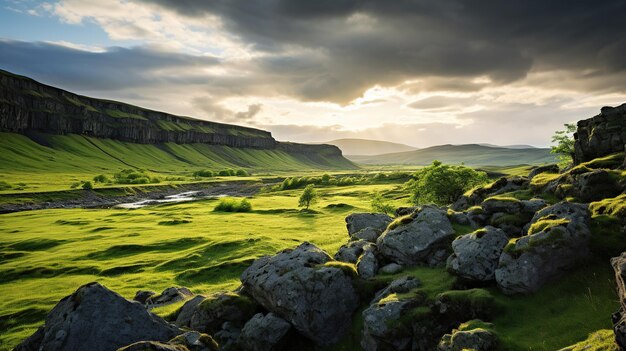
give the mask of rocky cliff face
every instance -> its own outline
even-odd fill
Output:
[[[341,151],[336,147],[328,145],[315,146],[296,144],[281,145],[266,131],[238,126],[211,122],[154,111],[118,102],[98,99],[77,95],[60,89],[42,84],[28,78],[0,70],[0,131],[19,133],[34,131],[55,134],[78,134],[144,144],[153,144],[171,142],[182,144],[189,143],[203,143],[235,147],[269,149],[281,149],[291,152],[320,153],[330,156],[341,157]]]
[[[603,107],[600,114],[591,118],[577,122],[577,131],[574,136],[575,138],[575,144],[574,163],[577,164],[610,154],[624,151],[626,142],[626,103],[616,107]]]

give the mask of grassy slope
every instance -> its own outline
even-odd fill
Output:
[[[444,145],[412,151],[371,156],[349,156],[350,160],[358,163],[369,164],[398,164],[427,165],[436,159],[448,164],[459,164],[463,163],[469,166],[478,166],[497,165],[502,166],[526,164],[535,164],[552,163],[556,161],[553,155],[549,153],[549,149],[519,149],[499,148],[470,144],[468,145]]]
[[[345,159],[332,158],[273,150],[246,149],[204,144],[187,144],[181,145],[173,143],[158,145],[135,144],[108,139],[91,138],[77,135],[57,135],[41,134],[36,136],[38,143],[23,135],[10,133],[0,133],[0,179],[12,184],[26,183],[29,191],[38,191],[68,189],[71,183],[81,179],[85,180],[101,173],[110,174],[125,168],[141,168],[165,175],[190,173],[195,170],[204,169],[220,170],[230,168],[244,168],[258,172],[299,170],[342,169],[352,169],[356,167]]]

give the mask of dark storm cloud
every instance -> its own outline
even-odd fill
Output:
[[[524,78],[530,70],[566,70],[575,75],[585,72],[601,79],[619,75],[623,83],[613,87],[623,92],[626,87],[626,37],[626,2],[622,0],[586,1],[581,0],[475,1],[449,0],[399,0],[395,1],[371,0],[277,0],[255,1],[243,0],[185,1],[145,0],[169,8],[187,16],[217,15],[222,19],[227,29],[258,49],[272,54],[260,60],[259,65],[270,74],[286,76],[287,86],[296,88],[292,93],[305,100],[349,101],[374,84],[396,84],[408,79],[423,77],[457,78],[461,87],[471,87],[468,81],[477,76],[488,76],[494,84],[504,84]],[[595,89],[597,85],[580,84],[580,89]],[[291,81],[299,78],[300,85]]]
[[[171,69],[189,69],[195,67],[209,67],[219,64],[218,59],[211,57],[200,57],[161,51],[143,47],[126,48],[116,47],[109,48],[101,52],[92,52],[49,43],[33,43],[0,39],[0,68],[70,89],[87,90],[111,90],[136,87],[142,87],[167,80],[172,83],[192,83],[201,79],[192,76],[153,74],[157,71]]]

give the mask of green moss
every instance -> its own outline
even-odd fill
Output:
[[[357,269],[355,264],[344,262],[339,261],[331,260],[318,267],[329,267],[338,268],[341,270],[349,276],[354,277],[358,277]]]
[[[456,223],[452,223],[452,226],[455,232],[455,236],[459,237],[460,236],[471,233],[473,230],[472,226],[470,225],[464,225]]]
[[[471,212],[475,214],[482,214],[484,213],[484,209],[479,205],[475,205],[467,209],[468,214],[470,212]]]
[[[558,218],[553,215],[549,215],[541,218],[530,226],[528,233],[530,235],[538,233],[543,231],[547,231],[548,229],[560,226],[566,227],[570,222],[567,218]]]
[[[531,182],[530,183],[531,188],[538,190],[542,189],[549,183],[557,179],[563,175],[556,173],[541,173],[532,178]]]
[[[510,202],[513,203],[520,203],[521,201],[515,197],[502,195],[498,195],[490,197],[484,200],[486,201],[484,202],[489,201]]]
[[[460,324],[457,330],[462,331],[466,331],[478,329],[488,330],[493,331],[494,327],[493,323],[491,323],[485,322],[479,319],[474,319]]]
[[[604,199],[599,201],[590,203],[589,208],[593,216],[604,215],[612,216],[622,218],[626,218],[626,194],[622,194],[616,197]]]
[[[436,299],[446,304],[448,308],[454,311],[468,313],[474,315],[478,314],[483,315],[490,315],[494,313],[497,308],[494,297],[489,290],[478,288],[463,290],[452,290],[441,293],[437,295]]]
[[[578,343],[563,349],[563,351],[618,351],[619,349],[615,342],[615,335],[613,330],[607,329],[603,329],[589,334],[588,338]]]
[[[402,225],[405,225],[411,223],[414,219],[413,215],[409,214],[395,219],[387,226],[387,230],[392,230]]]
[[[498,227],[500,227],[503,225],[510,225],[518,227],[522,227],[523,226],[530,221],[529,215],[527,215],[520,213],[515,214],[507,214],[503,215],[491,220],[491,225]]]
[[[616,256],[622,252],[626,251],[626,236],[622,230],[623,225],[619,218],[607,215],[597,215],[591,218],[590,228],[592,234],[590,242],[590,247],[593,253],[602,258],[608,258]]]

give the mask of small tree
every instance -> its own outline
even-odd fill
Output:
[[[373,211],[381,213],[384,213],[389,215],[394,213],[395,209],[393,205],[389,202],[379,193],[375,193],[371,201],[371,206]]]
[[[330,175],[328,174],[323,174],[321,178],[322,185],[323,184],[329,184],[331,179]]]
[[[488,178],[486,174],[464,166],[457,166],[445,165],[436,160],[429,166],[425,167],[414,174],[413,179],[407,182],[407,188],[412,192],[411,201],[416,204],[433,203],[440,205],[446,205],[452,203],[467,191],[476,186],[484,184],[488,182]]]
[[[93,189],[93,185],[92,185],[91,181],[85,181],[82,185],[82,189],[87,190],[91,190]]]
[[[316,201],[318,196],[313,184],[308,184],[304,189],[302,194],[299,199],[299,207],[304,207],[308,210],[311,204],[315,202]]]
[[[556,154],[559,160],[559,164],[565,166],[569,164],[573,161],[574,147],[574,140],[573,135],[577,128],[575,124],[564,124],[565,128],[566,129],[562,130],[556,131],[552,138],[552,142],[557,144],[551,147],[551,153]]]

